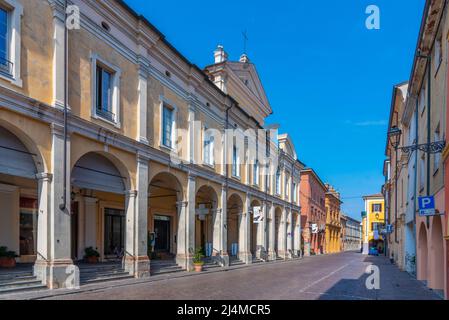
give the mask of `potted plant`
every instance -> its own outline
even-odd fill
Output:
[[[15,258],[19,257],[18,256],[14,251],[8,251],[7,247],[3,247],[0,247],[0,267],[7,268],[13,268],[16,266],[16,262]]]
[[[100,256],[99,252],[94,249],[92,248],[94,247],[87,247],[89,248],[85,248],[85,253],[84,258],[88,264],[89,263],[93,264],[98,263],[98,261]]]
[[[193,261],[194,267],[196,272],[201,272],[203,268],[204,263],[203,258],[204,256],[201,248],[197,248],[193,257]]]

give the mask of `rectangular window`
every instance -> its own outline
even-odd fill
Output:
[[[204,134],[204,144],[203,148],[204,152],[203,158],[204,156],[204,163],[208,165],[214,165],[214,139],[213,135],[208,132],[206,128],[205,127]]]
[[[112,111],[112,80],[113,74],[102,67],[97,65],[96,74],[96,102],[96,111],[97,115],[110,121],[114,121],[115,116]]]
[[[10,75],[12,72],[12,67],[9,57],[9,19],[9,15],[8,11],[0,7],[0,72]]]
[[[259,163],[257,160],[254,164],[253,169],[253,181],[254,185],[259,185],[259,175],[260,177],[259,168],[260,168]]]
[[[281,173],[279,167],[276,174],[276,187],[275,185],[276,189],[274,190],[276,190],[276,194],[279,195],[281,194]]]
[[[240,162],[238,154],[238,150],[237,146],[234,145],[233,147],[233,151],[232,170],[232,175],[235,177],[240,177]]]
[[[381,212],[382,210],[382,204],[372,204],[372,212]]]
[[[163,117],[162,128],[162,141],[163,145],[169,148],[173,148],[173,128],[174,116],[174,112],[172,108],[164,104],[163,108],[163,112],[162,119]]]
[[[293,183],[293,200],[296,204],[297,200],[297,184],[295,183]]]

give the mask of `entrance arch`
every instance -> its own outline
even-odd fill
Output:
[[[243,202],[242,198],[238,194],[234,193],[235,194],[230,195],[227,202],[227,245],[228,253],[230,257],[237,257],[239,252],[240,228],[242,222]]]
[[[201,248],[206,257],[210,257],[219,254],[219,250],[214,247],[214,230],[219,229],[216,219],[217,215],[216,213],[218,201],[218,196],[214,189],[210,186],[204,185],[199,188],[196,194],[195,205],[196,210],[195,225],[195,248]]]
[[[71,173],[71,251],[73,260],[79,260],[83,258],[85,249],[91,247],[99,252],[101,261],[121,259],[125,255],[126,247],[126,214],[128,197],[127,192],[130,188],[130,179],[127,171],[122,163],[111,154],[104,152],[88,152],[80,157],[73,166]]]
[[[180,220],[178,214],[178,204],[184,199],[182,185],[176,176],[167,172],[162,172],[155,175],[151,180],[149,186],[149,220],[150,241],[149,245],[151,254],[151,259],[173,259],[178,252],[177,247],[178,243],[177,238]]]
[[[421,223],[419,230],[418,241],[418,249],[417,254],[418,258],[417,271],[417,279],[420,280],[424,281],[428,281],[428,247],[427,232],[426,227],[424,223]]]
[[[0,213],[0,244],[19,255],[18,262],[35,262],[38,250],[38,209],[42,199],[47,197],[46,191],[42,191],[41,179],[38,184],[38,173],[44,173],[46,169],[43,159],[37,147],[29,137],[24,134],[21,130],[11,125],[0,120],[0,202],[2,206]]]
[[[434,216],[433,218],[431,238],[430,265],[429,287],[435,290],[444,290],[444,253],[443,234],[441,218],[440,216]]]

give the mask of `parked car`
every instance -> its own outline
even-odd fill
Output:
[[[379,254],[378,249],[374,247],[371,247],[369,251],[369,255],[378,256]]]

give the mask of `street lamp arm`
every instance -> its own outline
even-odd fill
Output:
[[[446,143],[445,141],[436,141],[436,142],[420,144],[415,144],[410,146],[398,147],[398,149],[407,154],[408,154],[414,151],[419,150],[423,152],[432,154],[441,153],[445,147]]]

